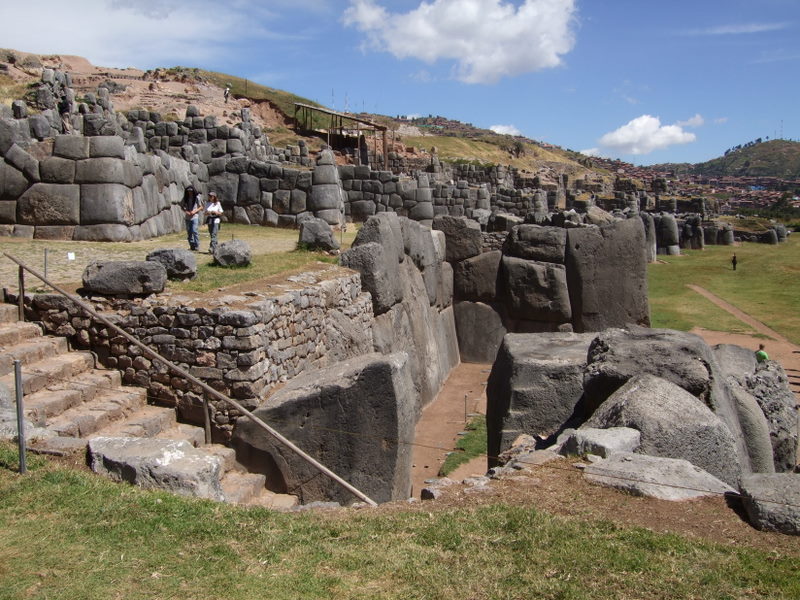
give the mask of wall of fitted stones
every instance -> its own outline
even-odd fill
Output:
[[[164,356],[217,390],[238,400],[248,409],[255,407],[267,390],[312,366],[320,366],[372,351],[373,310],[369,294],[362,293],[359,274],[349,274],[330,279],[277,297],[258,300],[239,310],[224,308],[212,309],[188,306],[156,296],[143,300],[94,300],[93,304],[107,317]],[[151,401],[176,406],[184,420],[202,425],[202,392],[192,384],[169,373],[166,367],[145,357],[137,347],[102,324],[95,324],[59,295],[35,295],[27,304],[29,319],[42,322],[48,333],[68,336],[74,347],[93,349],[103,365],[122,371],[124,383],[146,387]],[[238,411],[212,399],[214,427],[225,437],[230,433]]]

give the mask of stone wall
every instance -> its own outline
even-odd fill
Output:
[[[94,297],[91,302],[106,316],[138,339],[219,391],[239,400],[246,408],[254,408],[274,385],[289,380],[305,370],[322,366],[373,351],[373,313],[369,294],[362,292],[359,274],[331,267],[329,271],[302,276],[309,282],[275,297],[256,289],[253,297],[228,297],[217,300],[217,306],[203,306],[186,298],[164,295],[135,300],[108,300]],[[39,294],[27,303],[27,318],[42,322],[47,332],[68,336],[74,346],[93,350],[103,365],[121,370],[124,383],[146,387],[152,401],[177,407],[182,419],[202,425],[201,390],[168,372],[166,367],[143,356],[141,350],[100,323],[94,323],[72,304],[58,295]],[[222,438],[229,435],[237,411],[212,400],[214,425]]]

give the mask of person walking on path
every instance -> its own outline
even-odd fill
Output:
[[[209,202],[205,209],[206,215],[206,222],[210,237],[210,241],[209,254],[213,255],[217,245],[217,239],[223,210],[221,205],[215,192],[208,192]]]
[[[764,349],[765,347],[763,343],[759,345],[759,349],[755,352],[755,356],[758,363],[762,363],[770,359]]]
[[[731,259],[732,269],[735,271],[737,267],[737,258],[735,253],[734,253]]]
[[[227,105],[229,97],[230,93],[230,84],[227,84],[224,91],[223,96],[224,94],[224,101]]]
[[[184,212],[187,235],[187,240],[191,251],[196,251],[199,249],[199,237],[198,233],[199,213],[203,210],[203,206],[200,195],[192,186],[188,186],[185,190],[182,202],[182,208]]]

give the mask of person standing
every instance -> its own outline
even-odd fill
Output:
[[[209,254],[214,254],[217,246],[217,239],[223,210],[216,193],[212,191],[208,194],[209,199],[208,204],[205,209],[206,217],[206,222],[210,237],[210,243]]]
[[[224,101],[227,105],[229,97],[230,93],[230,84],[227,84],[224,91],[223,96],[224,94]]]
[[[765,347],[763,343],[759,345],[759,349],[755,352],[755,356],[758,363],[762,363],[770,359],[769,358],[764,348]]]
[[[199,249],[199,237],[198,233],[199,213],[203,210],[203,206],[200,195],[192,186],[188,186],[185,190],[182,202],[182,208],[184,212],[187,235],[187,240],[191,251],[196,251]]]
[[[737,258],[735,253],[734,253],[731,259],[732,269],[735,271],[737,267]]]

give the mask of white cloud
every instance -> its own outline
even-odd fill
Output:
[[[788,27],[789,23],[746,23],[744,24],[733,24],[717,26],[699,29],[688,30],[686,33],[690,35],[735,35],[759,33],[770,32],[784,29]]]
[[[675,124],[679,127],[690,127],[694,128],[702,126],[706,123],[704,119],[699,113],[692,117],[687,120],[683,121],[679,121]]]
[[[587,156],[594,157],[598,157],[602,156],[602,154],[599,148],[595,147],[587,149],[581,150],[580,149],[579,153]]]
[[[724,124],[728,122],[728,117],[720,117],[715,119],[714,118],[714,123],[717,124]]]
[[[519,136],[523,135],[521,131],[513,125],[493,125],[488,128],[492,131],[498,134],[504,135]]]
[[[643,115],[632,120],[614,131],[606,134],[600,138],[599,143],[602,148],[607,149],[619,154],[642,155],[674,145],[690,143],[696,140],[695,134],[684,131],[680,125],[662,125],[659,118],[648,115]]]
[[[87,57],[94,65],[114,67],[136,66],[142,68],[162,66],[203,64],[232,55],[232,43],[260,39],[284,39],[288,37],[268,29],[261,24],[274,22],[275,14],[253,2],[233,0],[223,4],[213,0],[141,0],[131,3],[120,0],[82,0],[79,6],[59,0],[38,0],[32,10],[31,3],[7,2],[3,4],[0,31],[3,46],[41,54],[73,54]],[[319,0],[295,0],[303,4],[316,4]]]
[[[574,0],[524,0],[519,6],[503,0],[434,0],[420,3],[418,7],[406,13],[392,13],[372,0],[351,0],[343,16],[344,24],[355,27],[366,34],[368,47],[388,52],[398,58],[415,58],[430,64],[440,60],[455,60],[455,78],[467,83],[493,83],[502,78],[559,66],[563,55],[570,51],[574,44],[573,26],[576,12]]]

